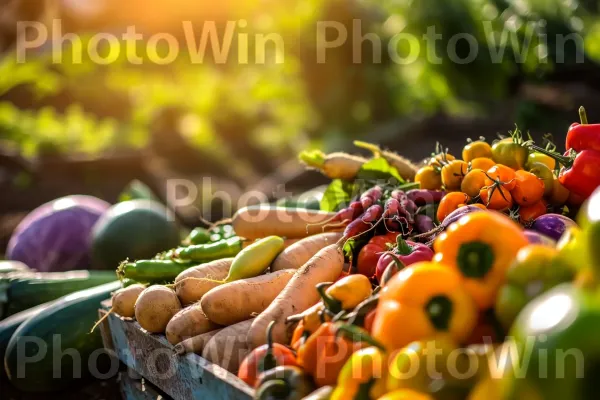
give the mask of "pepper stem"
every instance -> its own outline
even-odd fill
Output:
[[[342,303],[338,300],[332,297],[326,293],[326,289],[334,283],[330,282],[324,282],[317,285],[316,284],[316,288],[324,303],[327,309],[333,313],[336,314],[342,310]]]
[[[266,332],[267,346],[267,350],[263,358],[259,367],[261,372],[267,371],[273,369],[277,367],[277,361],[273,351],[273,346],[272,331],[276,321],[271,321],[268,326]]]
[[[364,342],[385,352],[385,347],[378,341],[362,329],[356,327],[352,325],[341,324],[337,326],[337,335],[343,335],[350,339],[354,342]]]
[[[569,157],[563,156],[547,150],[538,146],[534,145],[529,145],[528,147],[529,149],[546,155],[554,159],[559,163],[566,167],[571,167],[573,163],[573,159]]]
[[[353,143],[356,147],[362,148],[371,151],[375,156],[379,156],[381,153],[381,149],[377,145],[362,141],[355,140]]]
[[[400,255],[409,255],[413,252],[413,248],[408,244],[406,240],[403,239],[401,235],[398,235],[396,240],[397,244],[397,250]]]
[[[581,106],[578,111],[579,111],[580,120],[582,125],[587,124],[588,124],[588,121],[586,112],[584,107],[582,106]]]
[[[281,398],[285,399],[289,394],[291,390],[288,383],[283,379],[274,379],[276,380],[271,380],[261,385],[257,391],[255,398],[261,400],[266,400],[276,398]]]

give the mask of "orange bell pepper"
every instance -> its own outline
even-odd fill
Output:
[[[507,270],[521,248],[529,244],[521,226],[505,215],[495,212],[479,212],[466,215],[451,226],[435,240],[434,247],[436,254],[433,260],[449,267],[464,277],[464,285],[475,301],[480,310],[486,310],[493,306],[500,288],[505,281]]]
[[[427,339],[445,333],[456,342],[461,343],[467,339],[476,323],[477,317],[476,306],[464,285],[461,275],[451,268],[431,262],[419,262],[404,269],[394,276],[382,290],[372,330],[373,338],[382,343],[389,353],[402,348],[414,341]]]

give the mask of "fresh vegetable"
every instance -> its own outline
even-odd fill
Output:
[[[385,379],[382,379],[386,371],[387,357],[383,350],[376,347],[367,347],[359,350],[352,354],[350,358],[343,367],[338,377],[336,387],[331,396],[330,400],[340,400],[360,398],[377,399],[386,392]]]
[[[530,244],[537,244],[546,246],[551,247],[555,247],[557,244],[555,240],[547,236],[536,231],[531,230],[527,228],[524,233],[527,239]]]
[[[355,238],[368,231],[377,223],[378,223],[382,215],[383,211],[383,207],[377,204],[371,206],[358,218],[347,225],[344,231],[343,236],[344,240]]]
[[[381,343],[388,352],[399,350],[413,341],[431,338],[439,334],[446,334],[451,338],[460,343],[467,339],[475,325],[477,319],[476,306],[465,287],[460,274],[444,265],[428,262],[421,262],[405,268],[393,277],[382,290],[372,330],[373,337]]]
[[[179,274],[192,266],[192,262],[179,262],[172,260],[163,260],[153,259],[151,260],[141,260],[134,262],[125,261],[120,264],[117,269],[117,274],[120,279],[131,279],[139,282],[156,283],[169,282],[174,280]]]
[[[219,286],[212,289],[203,296],[200,302],[203,311],[210,320],[221,325],[227,326],[250,319],[253,315],[260,313],[266,309],[277,296],[282,291],[294,274],[295,270],[282,270],[270,274],[236,281]]]
[[[218,365],[232,373],[237,373],[240,365],[244,358],[249,354],[250,350],[247,340],[247,333],[253,320],[248,320],[230,326],[223,329],[217,333],[206,343],[202,352],[202,357],[209,361]]]
[[[544,196],[551,196],[553,192],[553,188],[555,179],[554,173],[544,164],[535,162],[529,165],[529,171],[543,181],[544,187]]]
[[[233,258],[223,258],[214,261],[189,268],[179,274],[175,279],[175,291],[181,302],[185,306],[197,302],[210,290],[220,285],[222,280],[228,275]]]
[[[511,191],[511,196],[516,204],[525,207],[530,206],[542,200],[545,191],[544,182],[532,173],[523,170],[515,171],[515,186]]]
[[[307,237],[298,241],[285,249],[276,257],[271,266],[271,271],[274,272],[287,269],[297,269],[304,265],[305,263],[321,249],[328,245],[336,243],[342,236],[342,234],[337,232],[328,232]]]
[[[158,285],[154,285],[145,289],[139,296],[135,304],[135,318],[142,328],[152,333],[164,333],[169,322],[173,316],[181,310],[181,305],[174,291],[164,286]]]
[[[497,293],[505,278],[506,271],[519,250],[529,243],[520,226],[504,215],[492,212],[470,213],[462,218],[457,223],[452,225],[435,240],[434,247],[436,254],[434,260],[454,270],[463,276],[465,288],[470,293],[480,310],[485,310],[494,304]]]
[[[471,197],[476,197],[479,195],[480,191],[486,184],[486,174],[484,170],[478,169],[471,169],[465,176],[461,183],[460,191]]]
[[[567,217],[559,214],[555,214],[549,213],[550,214],[545,214],[535,219],[535,220],[531,226],[531,229],[546,235],[555,240],[559,240],[567,228],[576,225],[574,221]]]
[[[498,319],[507,332],[520,311],[535,297],[561,283],[571,281],[574,277],[574,271],[570,269],[569,265],[563,263],[558,256],[558,250],[540,245],[529,245],[520,249],[506,274],[506,282],[502,287],[496,300],[495,313]]]
[[[594,269],[599,270],[600,266],[600,218],[597,211],[600,209],[600,188],[598,188],[588,199],[578,214],[577,219],[582,229],[582,233],[579,240],[582,242],[580,246],[586,249],[586,252],[589,252],[589,262]]]
[[[0,278],[0,295],[0,306],[4,306],[0,310],[0,316],[6,316],[15,314],[30,308],[78,291],[115,281],[114,272],[106,271],[84,271],[50,272],[39,273],[30,271],[16,272]]]
[[[310,394],[315,389],[314,384],[310,378],[306,375],[302,369],[294,366],[280,366],[261,374],[258,380],[255,400],[301,400]]]
[[[255,318],[248,333],[248,340],[251,350],[265,343],[264,333],[270,321],[276,321],[273,331],[273,342],[287,344],[291,338],[286,328],[286,318],[303,311],[316,304],[319,300],[319,295],[315,289],[316,285],[322,282],[328,282],[336,280],[342,272],[344,264],[344,257],[339,245],[333,244],[322,249],[297,271],[280,294],[275,299],[268,308]]]
[[[343,310],[351,310],[372,294],[372,287],[369,278],[360,274],[352,274],[344,277],[334,283],[321,283],[317,285],[317,289],[327,309],[333,313],[336,314]]]
[[[470,170],[479,169],[485,171],[489,170],[492,167],[496,164],[493,160],[494,159],[483,157],[478,157],[480,158],[476,158],[469,162],[469,172]]]
[[[208,319],[204,313],[200,305],[196,304],[180,310],[172,317],[166,326],[165,331],[167,339],[171,344],[175,345],[186,339],[200,335],[220,328],[220,326]]]
[[[293,352],[286,347],[277,343],[273,343],[271,335],[272,329],[274,322],[272,322],[267,329],[266,335],[268,343],[255,349],[243,360],[238,373],[239,378],[252,387],[256,386],[258,376],[264,372],[271,370],[279,366],[297,366],[296,357]]]
[[[334,385],[344,365],[354,352],[366,346],[378,344],[369,336],[367,332],[359,328],[339,323],[324,322],[316,332],[311,335],[303,345],[299,348],[297,360],[299,365],[304,369],[306,373],[312,376],[317,386]]]
[[[351,180],[355,179],[363,164],[367,162],[365,158],[340,152],[336,153],[326,154],[319,150],[304,151],[299,154],[299,160],[309,167],[317,169],[330,179],[338,179]]]
[[[376,145],[360,141],[354,141],[355,146],[372,151],[375,156],[384,158],[392,167],[396,169],[401,177],[406,180],[410,181],[414,180],[418,168],[413,163],[407,159],[391,151],[383,150]]]
[[[441,224],[429,231],[415,236],[413,237],[418,238],[426,238],[432,241],[438,235],[444,231],[452,224],[457,221],[465,215],[475,212],[484,211],[484,209],[474,205],[466,205],[458,208],[445,217]]]
[[[295,208],[291,209],[289,208],[275,207],[265,205],[246,207],[238,210],[232,219],[232,223],[236,234],[249,240],[252,240],[272,235],[288,238],[303,238],[313,234],[322,232],[320,224],[324,223],[334,217],[335,213]]]
[[[17,272],[33,272],[28,266],[23,263],[19,261],[0,261],[0,279],[6,274]]]
[[[395,390],[397,391],[390,392],[383,396],[377,400],[433,400],[433,397],[430,396],[421,392],[417,392],[412,390],[407,389]]]
[[[306,340],[306,339],[318,329],[322,323],[331,321],[331,313],[328,313],[324,303],[320,301],[300,314],[288,317],[285,321],[289,323],[298,320],[299,320],[298,324],[294,330],[290,343],[293,349],[297,350]]]
[[[515,176],[516,172],[511,168],[501,164],[497,164],[486,172],[486,178],[485,185],[492,188],[498,186],[502,187],[508,191],[511,191],[515,188],[516,184]]]
[[[468,167],[467,162],[460,160],[453,160],[448,163],[442,167],[441,172],[442,182],[446,191],[454,191],[460,189],[462,181],[467,173]]]
[[[422,214],[419,214],[415,215],[415,228],[418,234],[419,233],[423,233],[428,232],[435,228],[435,226],[432,218],[426,215]]]
[[[104,201],[94,197],[77,195],[60,198],[44,204],[34,210],[25,217],[14,230],[6,249],[6,256],[7,260],[21,261],[29,267],[42,272],[59,271],[66,271],[78,269],[88,269],[91,265],[89,237],[92,229],[101,216],[109,208],[109,204]],[[117,262],[108,268],[115,269]]]
[[[525,368],[521,368],[522,362],[505,362],[506,371],[501,382],[502,399],[513,400],[528,398],[535,398],[553,400],[579,398],[595,398],[597,380],[596,367],[600,358],[600,348],[597,338],[597,333],[600,328],[600,310],[597,294],[592,291],[579,289],[569,284],[562,284],[550,290],[529,303],[517,318],[510,333],[514,342],[507,344],[517,351],[510,358],[514,360],[528,360]]]
[[[111,311],[122,317],[129,318],[133,318],[135,315],[135,304],[141,293],[145,290],[145,286],[141,284],[134,284],[116,291],[112,296],[112,306]]]
[[[559,181],[558,177],[554,176],[552,188],[552,192],[549,198],[550,204],[557,206],[562,206],[568,201],[570,194],[569,190],[565,188],[563,184]]]
[[[493,155],[491,146],[483,140],[476,141],[471,141],[463,148],[462,155],[463,160],[468,163],[478,158],[489,158],[491,159]]]
[[[502,164],[515,170],[523,169],[527,161],[529,150],[525,145],[521,131],[515,128],[515,132],[511,132],[511,137],[503,139],[493,144],[492,149],[492,158],[497,164]]]
[[[485,187],[481,189],[480,194],[480,198],[487,208],[492,209],[498,211],[503,211],[508,209],[513,206],[513,201],[512,197],[510,193],[507,189],[502,186],[494,185],[490,187]]]
[[[48,392],[69,388],[80,377],[89,376],[88,361],[93,352],[103,347],[99,331],[90,335],[90,329],[96,320],[99,303],[109,298],[111,293],[121,287],[120,281],[110,283],[70,294],[55,301],[41,312],[33,316],[20,325],[11,338],[6,350],[4,361],[7,374],[12,384],[18,389],[25,392]],[[78,365],[73,357],[64,356],[57,362],[56,355],[64,349],[74,349],[84,362]],[[101,356],[98,360],[98,370],[105,372],[108,368],[102,363],[109,361]],[[55,340],[56,335],[61,338],[60,342]],[[46,353],[41,351],[42,347],[46,349]]]
[[[114,269],[125,259],[139,260],[150,259],[160,252],[177,246],[180,241],[180,233],[174,215],[161,204],[150,200],[130,200],[113,205],[109,210],[105,212],[95,225],[92,232],[93,265],[100,268],[109,269]]]
[[[440,190],[442,187],[442,180],[440,170],[432,166],[424,166],[419,169],[416,174],[414,178],[415,182],[419,183],[420,189],[429,190]]]
[[[215,242],[179,248],[175,251],[175,257],[183,261],[200,263],[204,263],[227,257],[233,257],[242,251],[242,241],[240,237],[235,236],[230,238],[220,240]]]
[[[251,244],[236,255],[232,263],[228,274],[224,281],[226,283],[249,278],[256,277],[266,270],[277,256],[284,249],[284,240],[276,236],[271,236],[258,240]]]
[[[390,249],[394,245],[396,244],[396,238],[399,234],[396,232],[390,232],[384,235],[378,235],[371,238],[367,244],[363,246],[359,253],[357,260],[357,267],[358,273],[370,277],[374,276],[377,268],[378,262],[382,254]]]
[[[376,272],[376,276],[379,282],[382,282],[383,275],[388,265],[396,259],[400,261],[405,266],[411,265],[423,261],[431,261],[434,256],[433,251],[425,244],[404,240],[401,236],[397,236],[396,241],[396,247],[390,252],[382,255],[377,264]]]
[[[211,234],[209,230],[201,227],[197,227],[192,230],[188,236],[184,239],[183,244],[188,246],[191,245],[205,244],[211,241]]]
[[[225,328],[221,328],[186,339],[175,345],[173,349],[174,353],[178,355],[182,355],[186,354],[191,353],[201,354],[206,344],[218,333]]]
[[[415,189],[405,192],[408,199],[413,201],[417,206],[423,206],[432,204],[439,203],[444,196],[446,192],[438,190],[424,190]]]
[[[537,163],[542,164],[550,170],[554,170],[556,166],[556,162],[553,158],[548,156],[548,155],[533,151],[529,154],[526,167],[531,171],[532,166]]]
[[[442,199],[438,207],[437,212],[437,217],[438,221],[443,222],[445,218],[460,207],[464,206],[468,203],[470,199],[468,195],[464,193],[460,192],[452,192],[445,195]]]
[[[519,207],[518,211],[519,217],[519,221],[522,225],[527,226],[531,226],[537,218],[547,213],[547,204],[543,199],[529,206]]]

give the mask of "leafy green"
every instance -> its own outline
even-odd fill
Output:
[[[357,175],[357,179],[371,181],[395,179],[398,183],[403,183],[404,181],[395,168],[391,166],[385,159],[380,157],[376,157],[363,164]]]
[[[350,199],[354,190],[354,183],[349,182],[338,179],[334,179],[325,191],[320,203],[320,210],[331,212],[337,211],[350,202]]]

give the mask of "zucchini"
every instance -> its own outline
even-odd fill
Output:
[[[70,294],[57,300],[42,312],[25,321],[14,333],[7,346],[4,362],[8,378],[17,389],[27,392],[49,392],[68,388],[75,380],[87,378],[91,375],[88,365],[94,361],[93,365],[100,373],[105,373],[110,369],[105,365],[109,360],[106,354],[95,359],[90,357],[95,350],[102,348],[102,342],[99,330],[89,333],[97,318],[100,302],[110,298],[112,292],[120,288],[121,284],[118,280],[104,285]],[[77,354],[74,361],[73,353]]]
[[[30,318],[40,313],[49,307],[53,302],[48,302],[18,313],[11,316],[1,321],[0,322],[0,363],[3,363],[6,348],[12,336],[20,325]],[[0,370],[0,377],[5,376],[3,366]]]
[[[0,306],[4,301],[4,317],[12,315],[41,304],[54,300],[71,293],[114,281],[117,277],[113,271],[92,271],[82,270],[80,271],[56,272],[43,273],[33,272],[12,273],[0,280],[0,287],[3,291],[0,295]]]

